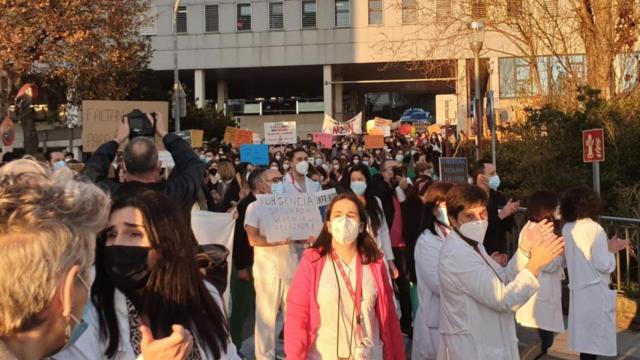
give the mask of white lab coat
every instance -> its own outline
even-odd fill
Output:
[[[414,255],[416,269],[419,304],[414,323],[414,328],[411,359],[436,359],[440,338],[439,324],[440,320],[440,291],[438,265],[440,252],[445,240],[445,235],[437,224],[435,236],[429,229],[424,231],[417,240]]]
[[[294,183],[291,173],[287,173],[283,178],[285,190],[285,193],[289,194],[302,193],[313,193],[318,192],[323,190],[319,182],[317,182],[305,176],[305,187],[304,191],[297,183]],[[296,171],[294,169],[290,171]]]
[[[531,272],[525,269],[516,274],[513,281],[506,283],[510,276],[507,269],[503,268],[492,260],[482,245],[478,246],[483,257],[455,233],[451,232],[444,243],[440,253],[439,265],[441,310],[440,323],[441,342],[438,352],[438,359],[465,360],[469,359],[480,360],[507,360],[520,359],[514,317],[514,312],[528,300],[539,287],[539,282]],[[497,277],[492,268],[497,272]]]
[[[569,276],[570,302],[568,326],[568,335],[569,349],[578,352],[606,356],[613,356],[617,355],[616,334],[616,292],[609,289],[610,275],[615,269],[616,263],[614,254],[608,251],[608,240],[604,229],[596,222],[590,219],[581,219],[576,222],[566,223],[563,228],[563,234],[565,241],[565,254]]]
[[[520,308],[516,311],[516,321],[523,326],[533,328],[543,329],[557,333],[565,332],[562,310],[561,297],[562,292],[561,283],[563,272],[564,260],[564,256],[560,256],[542,269],[538,277],[540,286],[537,292]],[[520,270],[525,267],[528,261],[526,258],[517,265],[517,269]],[[519,243],[522,239],[522,235],[525,228],[536,224],[528,222],[520,233],[519,238]],[[518,256],[514,256],[510,262],[517,262]]]
[[[74,344],[65,350],[51,357],[51,359],[58,360],[84,360],[89,359],[93,360],[104,359],[108,359],[105,355],[105,351],[108,345],[107,339],[101,335],[99,325],[97,312],[91,301],[88,301],[86,306],[88,307],[85,311],[84,319],[89,325],[87,329]],[[120,335],[120,339],[116,353],[113,358],[119,360],[127,360],[142,359],[142,355],[136,357],[131,344],[130,337],[129,317],[125,295],[116,289],[114,293],[114,304]],[[240,360],[235,347],[229,335],[226,351],[226,354],[222,354],[221,359]],[[221,297],[217,290],[210,284],[206,281],[207,288],[213,297],[220,309],[224,310],[224,308]],[[214,359],[214,356],[207,350],[206,352],[194,338],[194,344],[200,353],[202,360]]]
[[[382,206],[381,200],[376,196],[376,200],[379,208],[382,215],[380,228],[378,230],[377,236],[374,236],[372,231],[370,222],[369,221],[368,230],[369,232],[374,239],[379,249],[384,253],[384,258],[387,262],[394,260],[394,255],[392,249],[390,235],[389,230]]]

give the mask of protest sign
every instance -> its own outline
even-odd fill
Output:
[[[253,133],[253,144],[261,144],[262,142],[260,135],[257,133]]]
[[[175,163],[170,152],[165,150],[158,152],[160,163],[161,161],[161,167],[164,168],[173,168],[175,167]]]
[[[227,276],[227,284],[229,281],[232,267],[230,263],[233,255],[233,247],[235,224],[232,213],[219,213],[197,210],[191,211],[191,224],[193,232],[198,243],[207,252],[208,247],[212,245],[223,245],[229,252],[226,260],[228,269]],[[227,287],[223,295],[223,299],[228,312],[230,309],[230,287]]]
[[[194,129],[192,130],[187,130],[176,132],[174,133],[190,144],[192,148],[202,147],[203,143],[203,130]]]
[[[468,166],[466,158],[440,157],[439,160],[440,176],[440,180],[444,182],[467,184],[468,182]]]
[[[441,134],[441,129],[440,125],[435,124],[430,126],[427,129],[430,134],[433,133]]]
[[[161,114],[161,120],[166,130],[168,127],[168,120],[169,115],[168,102],[154,101],[113,101],[91,100],[84,100],[82,103],[82,140],[83,152],[93,152],[101,145],[111,140],[115,137],[118,127],[123,120],[123,116],[129,113],[133,110],[138,109],[146,113],[156,112]],[[156,144],[159,149],[164,149],[162,139],[156,138]]]
[[[333,142],[333,137],[331,134],[321,133],[313,133],[313,142],[315,143],[319,143],[323,149],[328,149],[332,148]]]
[[[317,192],[316,193],[317,204],[321,214],[322,222],[326,221],[326,211],[329,204],[333,198],[337,196],[337,193],[334,187],[331,189],[325,190]]]
[[[312,193],[301,193],[297,194],[267,195],[257,195],[256,206],[256,210],[260,218],[266,220],[260,223],[265,227],[259,230],[266,236],[268,242],[278,242],[286,239],[295,240],[306,240],[311,236],[315,237],[319,234],[322,227],[322,218],[318,207],[316,194]]]
[[[242,144],[240,147],[240,158],[241,162],[247,162],[251,163],[255,165],[269,165],[269,150],[267,144]]]
[[[349,120],[344,122],[337,121],[330,117],[329,115],[325,114],[323,124],[323,132],[335,136],[358,134],[362,134],[362,112],[356,115],[356,116]]]
[[[265,139],[265,143],[270,145],[285,144],[293,144],[297,143],[296,122],[275,122],[271,123],[264,123]]]
[[[413,135],[415,134],[415,130],[412,126],[411,124],[405,123],[406,124],[402,124],[399,128],[398,131],[400,135]]]
[[[428,127],[429,127],[428,123],[424,122],[417,122],[412,124],[414,128],[416,133],[424,133],[428,131]]]
[[[365,149],[380,149],[384,147],[385,145],[384,140],[384,136],[382,135],[365,135]]]
[[[253,144],[253,131],[245,130],[233,127],[226,127],[224,136],[223,141],[234,146],[238,147],[243,144]]]

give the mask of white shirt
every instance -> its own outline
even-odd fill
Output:
[[[286,173],[283,178],[285,190],[285,193],[315,193],[323,190],[319,182],[314,181],[306,176],[304,177],[305,181],[304,188],[300,185],[298,181],[294,181],[291,173]]]
[[[320,277],[317,299],[319,306],[320,326],[315,344],[310,348],[307,358],[312,360],[327,359],[336,359],[336,344],[339,339],[339,356],[346,357],[349,353],[349,340],[351,336],[351,324],[353,312],[353,302],[342,276],[337,266],[335,273],[332,262],[332,258],[328,256]],[[356,351],[361,351],[363,347],[370,351],[370,355],[367,359],[383,359],[382,345],[376,311],[376,306],[378,295],[374,277],[368,264],[362,266],[362,314],[364,319],[362,329],[363,338],[361,346],[357,346],[356,323],[354,318],[353,337],[351,352],[352,358],[356,360]],[[354,256],[349,265],[342,263],[343,268],[349,279],[355,292],[356,280],[356,257]],[[342,306],[338,308],[338,286],[336,280],[336,273],[340,286]],[[340,336],[338,340],[338,324],[340,327]],[[338,323],[338,311],[340,311],[340,322]]]
[[[371,222],[369,221],[367,229],[370,234],[374,239],[378,247],[384,254],[384,258],[387,262],[395,259],[392,249],[390,235],[389,230],[384,212],[381,201],[376,195],[376,199],[381,215],[381,224],[376,236],[374,236],[373,230],[371,227]]]
[[[527,301],[538,288],[539,283],[535,276],[527,269],[520,271],[512,282],[506,283],[507,271],[490,258],[483,246],[478,245],[482,256],[453,231],[447,237],[441,250],[439,261],[441,311],[440,320],[440,331],[442,338],[441,346],[438,351],[438,359],[511,360],[520,358],[514,318],[514,312]]]
[[[298,263],[298,258],[291,244],[286,245],[272,246],[254,246],[254,262],[252,270],[254,278],[271,277],[277,277],[281,279],[293,279]],[[267,220],[260,218],[256,209],[256,201],[248,205],[245,216],[244,226],[248,225],[259,230],[259,234],[264,236],[263,227],[260,225]]]

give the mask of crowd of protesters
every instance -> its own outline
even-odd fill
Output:
[[[570,278],[569,347],[584,359],[615,355],[615,292],[609,289],[609,274],[615,270],[615,253],[629,246],[628,240],[609,238],[597,222],[600,208],[598,196],[587,188],[570,189],[561,195],[542,190],[529,196],[526,218],[515,252],[507,255],[507,234],[514,231],[514,218],[521,205],[500,193],[500,178],[493,163],[481,161],[473,165],[467,184],[451,184],[438,179],[439,157],[456,155],[456,137],[446,133],[391,134],[382,148],[366,149],[363,135],[335,137],[331,149],[314,142],[311,134],[294,144],[270,146],[268,166],[242,162],[237,146],[213,140],[203,148],[192,149],[187,142],[156,123],[156,133],[176,165],[169,169],[161,162],[155,140],[142,137],[131,138],[127,120],[121,123],[113,140],[101,145],[82,165],[69,153],[51,152],[42,161],[5,154],[0,172],[0,359],[240,359],[246,326],[254,327],[255,359],[406,359],[519,359],[515,323],[538,329],[544,355],[553,343],[554,335],[565,330],[561,306],[561,280],[566,266]],[[263,225],[270,220],[256,210],[257,195],[312,193],[335,188],[337,195],[328,206],[321,233],[309,238],[267,241]],[[232,214],[236,220],[233,245],[230,314],[226,311],[221,294],[227,285],[214,282],[206,265],[196,260],[208,256],[198,245],[189,223],[193,209]],[[412,346],[405,356],[405,339],[413,338]],[[277,352],[277,342],[284,342],[284,354]]]

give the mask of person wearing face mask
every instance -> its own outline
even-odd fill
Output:
[[[209,209],[210,211],[219,212],[226,212],[233,208],[236,203],[240,200],[240,194],[241,186],[236,174],[237,174],[234,165],[229,161],[218,161],[217,172],[220,176],[220,180],[217,184],[216,190],[219,195],[220,201],[216,202],[214,207]]]
[[[256,359],[264,360],[276,358],[276,321],[279,309],[287,316],[286,298],[298,261],[290,239],[283,239],[278,242],[268,242],[264,234],[264,223],[272,219],[263,218],[259,215],[254,202],[248,205],[244,222],[244,226],[250,244],[254,250],[253,276],[254,278],[256,319],[254,336],[255,340],[255,353]],[[261,178],[256,180],[256,193],[277,195],[285,193],[285,185],[281,174],[272,170],[264,171]]]
[[[212,161],[207,164],[207,171],[203,187],[203,191],[205,198],[207,202],[207,209],[210,211],[214,211],[221,202],[222,200],[220,193],[218,191],[218,185],[221,180],[220,175],[217,170],[217,162]]]
[[[356,165],[360,164],[361,160],[359,155],[353,155],[351,159],[351,163],[354,165]]]
[[[377,246],[383,252],[384,257],[388,264],[391,276],[394,279],[398,277],[398,270],[393,261],[394,259],[389,232],[389,230],[380,199],[375,194],[373,187],[368,185],[371,183],[371,177],[367,168],[363,164],[351,166],[346,177],[347,181],[345,182],[344,187],[351,190],[365,206],[365,209],[369,218],[369,225],[367,229],[371,236],[375,241]]]
[[[338,159],[334,158],[331,163],[331,168],[329,172],[329,175],[332,181],[338,183],[342,181],[342,176],[344,172],[344,166],[342,162]]]
[[[108,214],[109,198],[100,188],[90,183],[75,180],[72,170],[64,169],[54,174],[51,169],[32,159],[16,159],[0,168],[0,267],[0,357],[4,360],[20,360],[43,359],[73,344],[88,327],[83,318],[90,290],[92,268],[95,252],[95,236],[106,224]]]
[[[239,359],[229,336],[229,330],[221,297],[215,287],[205,280],[195,261],[197,242],[190,227],[168,197],[157,191],[141,189],[132,196],[116,198],[112,205],[107,227],[97,241],[96,258],[96,278],[92,288],[91,303],[86,315],[89,327],[73,346],[55,356],[53,360],[86,359],[112,359],[133,360],[142,355],[144,359]],[[156,339],[167,348],[162,352],[154,353],[150,347]]]
[[[274,156],[274,158],[276,161],[281,162],[282,160],[282,153],[280,152],[276,152]]]
[[[449,183],[434,183],[427,191],[424,197],[424,211],[423,230],[417,241],[414,253],[416,270],[419,305],[416,315],[414,326],[414,333],[411,355],[413,359],[436,359],[438,347],[440,340],[439,324],[440,318],[440,292],[438,266],[440,250],[446,238],[451,231],[446,208],[446,194],[453,185]]]
[[[506,233],[511,231],[514,226],[514,216],[517,212],[520,206],[520,201],[507,200],[505,196],[498,191],[500,184],[500,178],[497,174],[495,168],[491,162],[481,161],[476,164],[471,174],[474,184],[486,192],[488,196],[488,203],[487,207],[489,218],[488,217],[489,225],[486,233],[485,242],[485,247],[490,254],[497,251],[503,254],[507,252],[507,246]]]
[[[283,172],[284,174],[288,174],[291,170],[290,161],[287,159],[286,159],[282,162],[282,166]]]
[[[448,218],[452,229],[441,248],[438,265],[441,307],[440,320],[441,340],[437,359],[520,359],[514,319],[514,312],[529,300],[539,287],[538,277],[545,266],[561,255],[564,249],[564,240],[553,233],[553,225],[545,221],[523,234],[523,246],[529,249],[529,260],[520,272],[509,272],[488,255],[483,245],[488,222],[487,204],[488,198],[486,192],[474,185],[458,184],[450,188],[445,199]],[[515,253],[522,256],[520,249]]]
[[[319,151],[314,154],[314,162],[313,166],[322,166],[325,162],[325,158],[323,153]]]
[[[308,170],[310,166],[308,159],[308,153],[303,148],[296,148],[289,155],[289,160],[292,167],[292,171],[284,176],[285,193],[314,193],[322,190],[319,183],[307,177]]]
[[[285,324],[285,351],[289,360],[348,359],[372,359],[405,360],[404,345],[393,301],[393,292],[382,254],[367,230],[368,224],[366,210],[355,195],[344,193],[334,198],[328,206],[328,220],[311,248],[306,250],[294,278],[287,300],[288,308]]]

